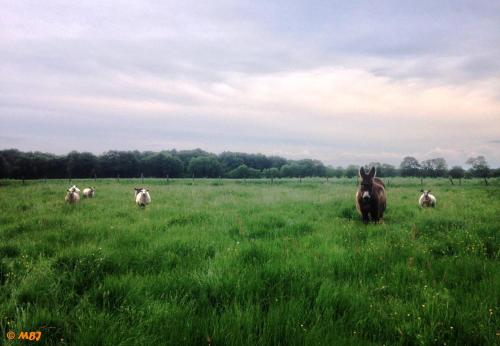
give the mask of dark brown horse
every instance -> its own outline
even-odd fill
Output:
[[[375,177],[376,172],[375,167],[372,167],[366,175],[364,168],[361,166],[359,173],[361,180],[356,196],[356,206],[358,211],[362,216],[365,223],[370,222],[370,217],[373,222],[378,222],[383,216],[386,206],[386,199],[385,186],[381,179]]]

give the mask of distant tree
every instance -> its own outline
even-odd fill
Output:
[[[59,178],[66,178],[67,176],[67,156],[54,156],[48,163],[47,174],[47,178],[52,178],[50,179]]]
[[[453,166],[449,171],[449,175],[451,179],[452,185],[453,183],[453,179],[459,179],[459,184],[461,184],[461,179],[464,177],[465,171],[462,167],[458,166]]]
[[[359,166],[350,164],[352,165],[347,166],[345,170],[344,171],[345,176],[348,178],[352,178],[358,175],[359,169],[360,169]]]
[[[338,178],[342,178],[340,177],[344,176],[345,172],[344,173],[344,168],[340,166],[339,166],[335,168],[333,168],[333,175]]]
[[[420,171],[421,167],[420,164],[416,158],[410,156],[406,156],[403,160],[400,165],[400,170],[401,176],[411,176],[415,177],[420,175]]]
[[[294,162],[283,165],[280,170],[280,176],[283,177],[297,177],[301,176],[302,171],[300,165]]]
[[[371,162],[364,168],[368,169],[372,167],[376,167],[376,175],[379,177],[392,177],[396,175],[396,169],[393,165],[387,164],[382,164],[379,162]]]
[[[240,166],[233,170],[228,173],[228,177],[238,179],[249,178],[260,178],[260,171],[253,168],[249,168],[248,166],[244,165],[240,165]]]
[[[493,177],[500,177],[500,168],[495,168],[497,169],[491,169],[490,175]]]
[[[484,179],[486,185],[488,185],[487,177],[488,178],[490,173],[490,169],[484,156],[479,156],[475,157],[470,157],[465,163],[471,166],[470,171],[470,172],[473,177],[482,178]]]
[[[8,163],[4,156],[0,154],[0,178],[7,178],[9,174],[9,168]]]
[[[186,150],[176,151],[174,156],[178,157],[183,163],[184,167],[186,167],[187,168],[192,158],[194,158],[202,156],[208,156],[211,154],[199,148],[196,149],[192,150]]]
[[[298,171],[299,171],[297,176],[305,177],[308,176],[310,177],[315,176],[324,176],[325,174],[325,167],[321,161],[317,160],[308,159],[305,159],[301,160],[292,162],[296,164],[300,167]]]
[[[444,158],[433,158],[435,159],[431,159],[423,161],[422,160],[421,167],[421,175],[425,177],[441,177],[446,176],[447,170],[447,164]]]
[[[97,173],[98,161],[97,157],[90,153],[86,152],[80,153],[75,151],[71,151],[67,156],[66,161],[67,172],[69,177],[76,178],[91,178]]]
[[[51,166],[51,162],[56,159],[55,155],[39,152],[33,152],[30,156],[31,163],[33,167],[34,171],[34,178],[48,178],[49,176]]]
[[[443,158],[434,158],[433,160],[432,158],[433,166],[434,170],[437,177],[446,177],[446,176],[448,172],[448,165],[445,159]]]
[[[388,164],[384,164],[386,163],[382,164],[380,168],[382,171],[383,177],[393,177],[397,176],[397,170],[395,166]]]
[[[21,155],[18,162],[19,172],[21,174],[20,178],[33,179],[39,178],[39,170],[36,164],[36,155],[32,152],[27,152],[25,153],[21,153]]]
[[[335,168],[331,166],[327,166],[326,168],[325,166],[325,177],[330,178],[335,177]]]
[[[218,157],[218,159],[224,171],[227,172],[231,171],[244,164],[244,158],[243,158],[241,153],[226,152],[222,152]]]
[[[200,156],[198,157],[193,157],[190,161],[188,165],[188,173],[195,177],[205,177],[212,178],[219,177],[222,172],[222,168],[216,157],[212,156]]]
[[[102,177],[115,177],[118,175],[121,177],[136,177],[140,175],[141,171],[140,158],[136,156],[136,153],[129,151],[108,151],[99,157],[99,170],[98,175]]]
[[[272,167],[272,163],[265,155],[261,154],[244,154],[243,158],[245,163],[248,167],[253,168],[259,170],[261,170]]]
[[[146,157],[141,160],[142,166],[144,172],[147,176],[156,177],[161,177],[163,178],[167,176],[174,178],[181,177],[184,171],[184,167],[182,162],[178,157],[173,157],[170,153],[166,152],[160,152]]]
[[[274,167],[270,168],[263,170],[263,176],[270,179],[278,178],[280,176],[280,172],[278,168]]]
[[[277,156],[271,156],[268,158],[271,164],[271,167],[279,169],[288,162],[287,161],[285,158],[284,158]]]
[[[6,177],[18,179],[20,178],[19,169],[19,163],[22,153],[16,149],[6,149],[8,150],[3,150],[0,152],[2,156],[5,160],[7,164],[7,172],[8,176]]]

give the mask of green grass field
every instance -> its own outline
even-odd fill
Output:
[[[500,343],[500,180],[485,186],[480,181],[468,180],[462,186],[452,185],[446,180],[425,180],[425,187],[432,189],[438,200],[436,209],[419,210],[420,180],[392,178],[387,187],[388,207],[382,224],[363,225],[354,206],[355,180],[283,180],[271,185],[266,181],[197,180],[145,181],[151,192],[152,204],[143,210],[134,204],[133,187],[142,185],[136,180],[60,181],[0,182],[0,344],[26,344],[30,341],[7,341],[6,332],[35,331],[45,325],[39,344],[118,345],[440,345],[492,345]],[[97,186],[96,197],[73,206],[64,203],[65,189],[74,182],[81,188],[90,185]]]

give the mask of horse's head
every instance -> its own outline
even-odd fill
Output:
[[[359,188],[360,194],[364,203],[369,203],[373,195],[373,179],[375,176],[376,172],[375,167],[371,168],[368,173],[366,173],[363,167],[360,167],[359,175],[361,179]]]

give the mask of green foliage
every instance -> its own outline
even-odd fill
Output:
[[[358,175],[359,173],[359,166],[355,165],[348,165],[344,171],[345,176],[348,178],[352,178]]]
[[[67,156],[67,166],[68,176],[74,178],[87,178],[92,177],[97,174],[98,168],[98,158],[91,153],[82,152],[84,153],[79,153],[75,151],[71,151]]]
[[[286,178],[299,177],[343,177],[352,178],[358,175],[359,166],[350,164],[347,168],[326,166],[321,161],[312,159],[290,160],[276,156],[266,156],[262,154],[251,154],[235,152],[225,152],[215,155],[199,149],[178,151],[174,149],[159,152],[119,151],[110,151],[98,156],[88,153],[71,152],[67,155],[60,156],[37,152],[21,152],[15,149],[0,150],[0,178],[25,179],[114,177],[129,178],[146,177],[169,178],[193,177],[201,177],[272,178],[282,177]],[[434,158],[420,162],[412,157],[404,157],[399,169],[387,163],[371,162],[366,167],[377,167],[377,177],[394,177],[400,175],[404,177],[446,177],[448,173],[445,158]],[[479,177],[484,178],[500,176],[500,169],[490,169],[484,157],[480,156],[467,161],[473,167],[465,173],[465,177]]]
[[[445,177],[447,173],[448,167],[446,162],[444,158],[436,158],[432,159],[421,161],[421,175],[425,177]]]
[[[250,168],[243,164],[243,165],[238,166],[237,168],[233,170],[228,173],[228,177],[233,178],[239,179],[246,178],[260,178],[261,174],[260,171],[252,168]]]
[[[372,167],[376,167],[376,173],[377,177],[393,177],[397,175],[397,171],[396,169],[393,165],[387,164],[382,164],[379,162],[372,162],[365,166],[366,170]]]
[[[450,176],[455,179],[460,179],[464,178],[465,172],[465,171],[462,167],[458,166],[454,166],[450,169],[449,174]]]
[[[143,174],[148,177],[164,177],[168,176],[172,178],[177,178],[183,176],[184,169],[184,165],[182,161],[177,157],[173,156],[167,152],[163,152],[159,153],[153,154],[147,156],[142,159],[141,165]]]
[[[219,177],[222,173],[222,168],[220,164],[214,156],[198,156],[200,157],[193,158],[189,161],[188,170],[189,175],[196,177],[200,177],[204,178],[205,177],[212,178]]]
[[[280,176],[280,172],[278,168],[274,167],[266,169],[264,169],[263,172],[264,177],[269,178],[277,178]]]
[[[490,169],[484,156],[479,156],[477,157],[472,157],[467,160],[466,163],[467,164],[471,166],[470,171],[472,176],[475,177],[481,178],[485,178],[489,177],[490,173]]]
[[[405,177],[410,176],[419,176],[420,174],[421,166],[417,159],[413,157],[409,156],[408,156],[403,159],[403,160],[400,165],[400,170],[401,176]]]

